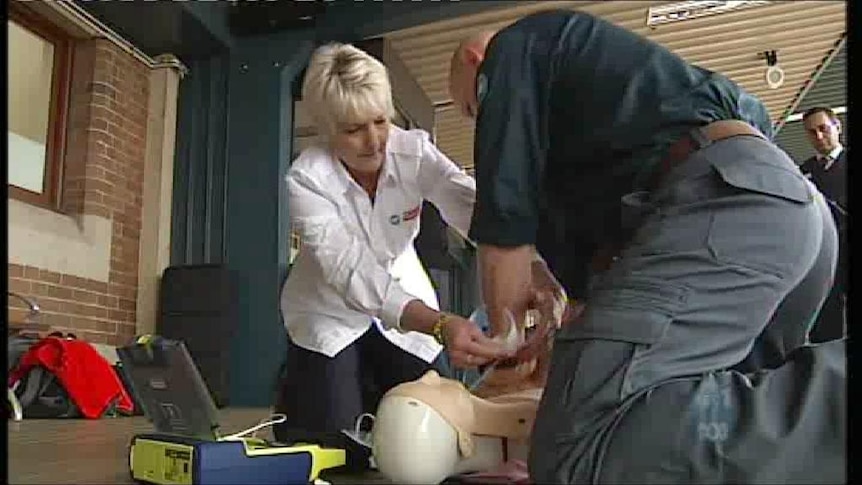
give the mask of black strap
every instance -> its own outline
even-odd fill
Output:
[[[848,213],[847,212],[842,206],[833,200],[828,198],[823,197],[826,200],[827,204],[834,208],[842,217],[846,217]]]
[[[36,366],[30,371],[26,377],[26,383],[25,388],[19,400],[22,410],[25,409],[44,393],[48,386],[54,381],[55,377],[52,373],[47,372],[42,366]]]

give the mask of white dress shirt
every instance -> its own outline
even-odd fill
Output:
[[[832,150],[829,154],[825,156],[821,155],[818,155],[818,160],[822,160],[825,158],[827,159],[823,167],[824,171],[829,170],[834,163],[838,158],[843,150],[843,146],[839,144],[837,147]]]
[[[439,309],[437,296],[414,248],[414,240],[419,233],[421,205],[425,199],[437,207],[445,221],[465,237],[469,229],[475,197],[475,181],[434,146],[426,132],[418,130],[406,131],[392,125],[374,203],[328,150],[318,147],[308,148],[299,155],[287,174],[291,228],[300,236],[301,246],[282,291],[281,308],[286,330],[296,345],[332,357],[354,342],[375,323],[390,342],[430,364],[443,348],[429,335],[397,330],[405,304],[418,298],[431,308]]]

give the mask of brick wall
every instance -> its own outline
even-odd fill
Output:
[[[76,45],[67,128],[67,142],[63,183],[62,211],[67,215],[88,214],[106,218],[112,222],[110,258],[109,281],[99,281],[53,272],[48,269],[9,264],[9,290],[34,297],[42,308],[41,322],[50,325],[52,329],[73,333],[91,342],[117,345],[126,343],[135,333],[139,246],[142,208],[142,191],[146,141],[147,107],[149,95],[149,69],[107,40],[93,39]],[[18,299],[10,299],[10,322],[22,321],[26,312]]]

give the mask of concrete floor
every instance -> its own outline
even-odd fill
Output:
[[[77,419],[71,420],[26,420],[18,422],[8,421],[8,484],[133,484],[128,467],[128,446],[133,435],[153,431],[150,423],[143,417],[123,417],[94,420]],[[268,415],[269,409],[235,409],[227,408],[219,411],[223,432],[235,432],[252,426]],[[378,474],[370,473],[362,476],[330,475],[322,477],[335,485],[361,483],[389,483]]]

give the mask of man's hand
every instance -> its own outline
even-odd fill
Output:
[[[564,289],[551,272],[543,260],[534,260],[531,268],[532,286],[532,294],[530,302],[530,308],[538,312],[537,322],[525,344],[516,352],[515,359],[520,362],[525,362],[534,359],[547,359],[550,352],[553,335],[559,327],[574,320],[584,309],[583,305],[575,304],[569,300]]]
[[[524,315],[528,308],[531,295],[531,280],[530,267],[534,250],[532,246],[504,247],[480,244],[478,248],[478,265],[482,295],[490,325],[491,336],[506,335],[509,330],[508,312],[519,324],[523,322]]]
[[[538,311],[539,316],[538,327],[559,327],[563,320],[568,300],[566,293],[562,286],[554,276],[543,260],[537,259],[532,262],[531,269],[531,295],[529,307]]]
[[[534,291],[546,293],[555,296],[565,296],[565,292],[558,280],[554,276],[544,261],[540,259],[534,259],[531,265],[531,284]]]
[[[531,331],[524,344],[515,352],[514,359],[519,362],[524,362],[536,359],[542,359],[545,355],[550,353],[553,335],[559,327],[553,325],[543,324],[539,324]],[[562,317],[560,326],[571,324],[581,315],[585,308],[584,304],[576,304],[566,303],[566,307]]]

